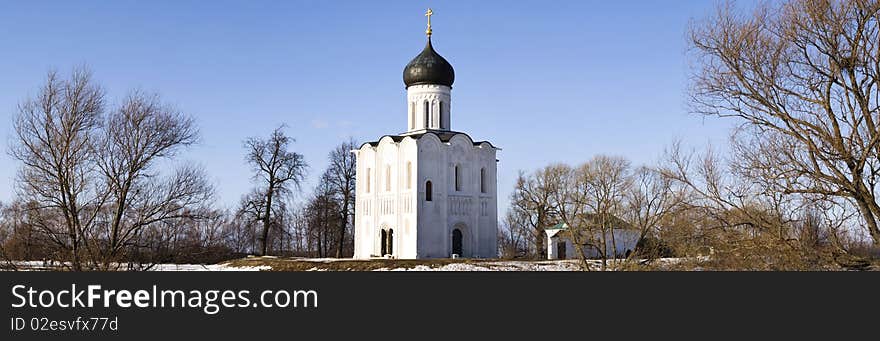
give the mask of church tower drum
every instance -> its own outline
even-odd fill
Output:
[[[451,130],[451,91],[454,80],[454,70],[449,62],[435,51],[431,39],[432,31],[430,19],[433,12],[429,9],[426,15],[428,19],[427,42],[423,50],[405,66],[403,76],[407,97],[407,126],[405,132],[397,135],[385,135],[377,141],[365,143],[354,152],[357,158],[357,196],[355,224],[355,258],[364,259],[384,257],[409,259],[459,257],[492,258],[496,256],[497,235],[496,152],[500,149],[485,141],[475,142],[467,134]]]
[[[454,81],[454,70],[448,61],[436,52],[432,45],[431,39],[432,31],[429,17],[434,13],[430,10],[425,14],[428,18],[427,41],[425,48],[404,68],[403,77],[407,92],[408,112],[408,132],[423,132],[427,130],[450,130],[451,88]]]

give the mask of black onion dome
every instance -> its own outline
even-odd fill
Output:
[[[404,70],[403,78],[404,82],[407,87],[414,85],[425,84],[434,84],[450,86],[451,87],[454,81],[454,71],[450,63],[441,56],[433,49],[430,38],[428,38],[427,44],[423,51],[407,64]]]

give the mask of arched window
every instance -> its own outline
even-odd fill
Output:
[[[431,181],[427,181],[425,184],[425,195],[426,201],[432,201],[432,185]]]
[[[386,165],[386,171],[385,186],[385,190],[387,191],[391,191],[391,169],[390,165]]]
[[[369,193],[371,189],[371,170],[372,169],[368,168],[366,170],[366,192]]]
[[[411,162],[407,162],[406,169],[406,189],[411,189],[412,179],[412,166]]]
[[[425,129],[431,128],[430,127],[429,123],[430,121],[430,113],[429,115],[430,108],[430,104],[427,100],[424,103],[424,119]]]
[[[454,179],[455,191],[461,191],[461,185],[460,168],[457,164],[454,168]]]
[[[480,173],[480,183],[481,193],[485,193],[487,192],[486,185],[486,173],[485,168],[481,168]]]
[[[446,122],[444,122],[443,117],[444,117],[443,112],[443,108],[442,101],[441,101],[439,102],[438,103],[438,111],[440,119],[440,129],[448,129],[447,125],[446,127]]]
[[[416,112],[415,106],[415,102],[411,102],[410,109],[410,116],[409,129],[412,130],[415,128],[415,110]]]

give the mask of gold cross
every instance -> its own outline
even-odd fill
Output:
[[[433,12],[429,7],[427,11],[425,14],[425,15],[427,18],[427,27],[426,34],[429,38],[432,34],[431,23],[430,18],[431,20],[431,15],[433,15]]]

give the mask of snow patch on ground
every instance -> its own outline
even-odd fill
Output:
[[[230,266],[229,263],[222,263],[218,264],[210,264],[206,265],[200,264],[155,264],[147,271],[259,271],[272,270],[271,266],[264,265],[256,266],[246,266],[238,267]],[[63,269],[63,265],[57,262],[53,263],[45,263],[42,261],[14,261],[13,263],[17,271],[34,271],[57,270]],[[123,270],[126,269],[126,265],[120,265],[119,269]]]
[[[417,265],[413,267],[387,268],[382,268],[374,271],[571,271],[578,270],[578,265],[575,261],[563,260],[557,261],[543,261],[539,262],[527,261],[507,261],[468,263],[453,263],[435,267],[424,265]]]
[[[149,270],[151,271],[260,271],[271,270],[271,266],[253,266],[233,267],[228,265],[228,263],[223,263],[219,264],[210,264],[206,265],[198,264],[158,264]]]
[[[580,260],[544,260],[540,261],[492,260],[466,261],[441,264],[431,264],[430,260],[426,260],[424,264],[390,265],[394,267],[382,267],[373,271],[577,271],[581,270]],[[273,271],[272,265],[236,266],[231,266],[229,262],[217,264],[157,264],[151,267],[148,271]],[[303,262],[315,265],[310,267],[305,271],[323,271],[340,270],[324,265],[336,262],[351,261],[353,259],[321,258],[287,258],[282,261],[297,262]],[[59,263],[50,264],[39,261],[18,261],[13,263],[18,270],[57,270],[61,268]],[[655,264],[667,265],[673,265],[682,261],[682,258],[664,258],[654,260]],[[592,270],[599,270],[601,266],[601,260],[587,260]],[[617,268],[614,263],[619,261],[609,260],[609,271]],[[260,257],[247,257],[256,260]],[[277,258],[275,257],[261,257],[265,258]],[[125,269],[124,265],[119,269]]]

